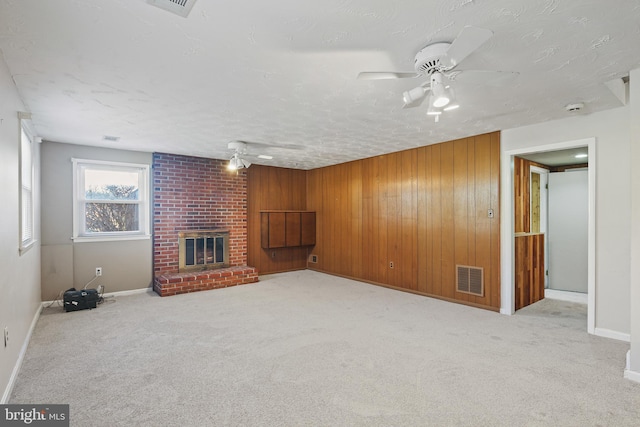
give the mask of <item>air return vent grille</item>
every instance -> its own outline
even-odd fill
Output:
[[[187,17],[196,1],[197,0],[147,0],[148,3],[155,6],[173,13],[183,17]]]
[[[478,296],[484,296],[483,268],[477,267],[473,267],[469,266],[457,265],[456,280],[456,290],[459,292],[466,293]]]

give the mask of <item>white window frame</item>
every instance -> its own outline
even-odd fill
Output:
[[[36,190],[35,173],[35,154],[33,133],[21,115],[26,113],[19,113],[20,130],[19,195],[19,252],[21,255],[35,245],[36,241],[35,212],[35,194]],[[29,177],[28,182],[24,179],[25,175]]]
[[[150,207],[150,190],[149,186],[150,176],[150,165],[96,160],[80,159],[73,158],[73,242],[90,242],[124,240],[150,239],[150,217],[149,213]],[[138,187],[140,198],[139,202],[133,202],[139,205],[138,218],[140,230],[136,231],[98,232],[86,233],[85,228],[85,204],[93,201],[85,199],[84,189],[85,169],[96,169],[120,171],[134,172],[138,174]]]

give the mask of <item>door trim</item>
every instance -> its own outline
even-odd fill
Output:
[[[596,241],[596,162],[597,158],[596,143],[596,138],[586,138],[582,139],[503,151],[501,155],[501,185],[502,189],[501,206],[501,302],[500,313],[508,315],[515,314],[514,263],[514,221],[513,178],[514,162],[513,157],[518,155],[561,150],[587,146],[589,155],[588,166],[589,199],[588,212],[588,287],[587,332],[595,335],[596,261],[595,255]]]

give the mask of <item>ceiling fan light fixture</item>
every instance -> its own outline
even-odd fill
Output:
[[[427,112],[428,115],[438,115],[442,113],[442,105],[440,105],[436,102],[438,99],[434,94],[430,94],[428,106],[429,105]]]
[[[450,100],[445,94],[442,95],[434,98],[432,105],[437,108],[441,108],[446,106],[449,104]]]
[[[427,115],[432,116],[438,116],[442,114],[442,109],[439,108],[430,103],[427,111]]]
[[[431,105],[437,108],[441,108],[446,106],[450,103],[451,98],[448,92],[443,83],[443,78],[442,73],[436,72],[431,75],[431,90],[432,92]]]
[[[422,99],[425,95],[427,91],[422,85],[417,87],[403,93],[403,100],[405,105],[409,105],[413,103]]]
[[[235,153],[230,160],[227,166],[227,169],[231,171],[236,171],[243,168],[247,168],[252,165],[251,164],[250,162],[246,160],[239,157],[238,153]]]
[[[443,111],[442,108],[437,107],[433,105],[434,98],[433,94],[430,94],[428,104],[429,106],[427,110],[427,116],[429,117],[433,117],[436,123],[438,123]]]
[[[234,155],[230,160],[227,166],[227,169],[231,171],[234,171],[238,169],[238,163],[237,161],[238,159],[236,154],[234,154]]]
[[[454,110],[460,107],[459,103],[457,101],[454,89],[452,87],[448,86],[445,88],[449,95],[450,101],[443,109],[443,111],[449,111]]]

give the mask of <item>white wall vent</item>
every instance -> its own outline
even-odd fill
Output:
[[[196,1],[197,0],[147,0],[148,3],[157,7],[173,13],[183,17],[187,17]]]
[[[478,296],[484,296],[483,268],[478,267],[457,265],[456,278],[456,290],[459,292],[466,293]]]

